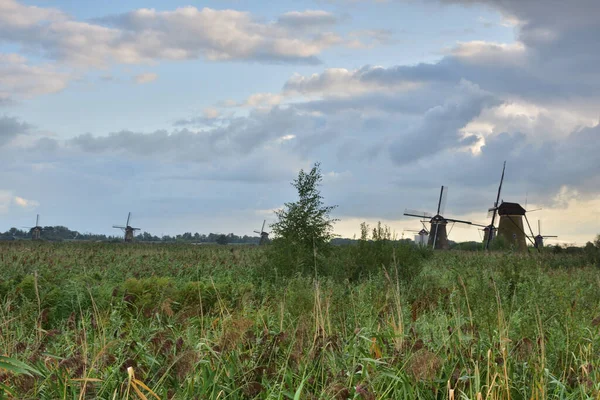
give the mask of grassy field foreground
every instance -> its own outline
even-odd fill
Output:
[[[390,246],[373,256],[361,247],[338,247],[324,260],[315,258],[316,277],[282,273],[269,262],[269,250],[255,247],[203,247],[168,245],[62,244],[19,242],[0,245],[0,398],[39,399],[121,398],[200,399],[386,399],[493,399],[598,398],[600,391],[600,276],[598,267],[577,255],[444,252],[434,254]]]

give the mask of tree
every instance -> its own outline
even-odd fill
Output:
[[[301,169],[298,176],[291,184],[296,188],[299,198],[297,202],[285,203],[284,208],[275,212],[278,220],[270,226],[275,237],[300,246],[306,249],[324,249],[333,237],[333,225],[337,220],[330,217],[330,213],[338,206],[325,206],[319,188],[322,181],[322,175],[319,163],[315,163],[311,170],[307,173]]]
[[[309,172],[301,170],[297,178],[291,183],[298,192],[298,198],[296,202],[285,203],[283,209],[276,211],[277,221],[271,225],[274,238],[268,251],[266,276],[289,276],[299,273],[306,275],[312,275],[327,274],[327,268],[332,267],[326,263],[326,256],[333,250],[330,242],[333,237],[333,225],[338,220],[331,218],[330,213],[337,206],[325,206],[319,188],[322,181],[322,175],[319,164],[315,163]]]
[[[220,245],[227,245],[229,241],[229,239],[227,235],[221,234],[216,239],[216,243]]]

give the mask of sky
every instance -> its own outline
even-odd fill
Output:
[[[301,170],[320,162],[324,177],[321,190],[327,205],[335,205],[336,233],[347,238],[359,233],[361,222],[387,224],[401,237],[420,227],[419,220],[402,216],[406,208],[435,213],[440,186],[448,186],[445,217],[488,224],[487,210],[494,203],[504,160],[508,164],[501,199],[523,204],[533,226],[541,219],[542,234],[560,236],[551,243],[584,244],[600,233],[600,24],[600,2],[593,0],[287,0],[272,2],[228,0],[200,1],[135,1],[0,0],[0,230],[33,226],[38,213],[42,225],[62,225],[81,232],[116,234],[112,224],[123,224],[131,210],[133,225],[156,235],[188,232],[249,234],[275,219],[273,211],[297,197],[290,183]],[[458,224],[448,227],[451,241],[481,240],[483,233],[474,227]]]

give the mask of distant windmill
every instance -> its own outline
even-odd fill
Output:
[[[131,211],[128,214],[126,225],[124,226],[113,225],[113,229],[114,228],[122,229],[124,232],[124,241],[127,242],[132,242],[134,238],[134,231],[139,230],[141,229],[139,228],[135,228],[130,226]]]
[[[429,219],[430,225],[428,241],[428,246],[430,246],[434,249],[449,249],[449,246],[446,227],[448,222],[480,226],[477,224],[473,224],[472,222],[454,219],[451,219],[443,217],[447,192],[447,188],[442,185],[438,203],[437,212],[435,216],[429,213],[411,210],[405,210],[404,215],[413,217]]]
[[[417,245],[425,247],[427,245],[429,237],[429,232],[426,227],[424,221],[421,221],[422,225],[423,223],[423,227],[421,230],[417,230],[405,229],[404,232],[407,232],[416,233],[416,235],[414,235],[414,241]]]
[[[534,237],[535,243],[535,247],[539,249],[544,247],[544,239],[547,238],[556,238],[559,236],[549,235],[542,235],[541,232],[541,222],[542,221],[538,220],[538,235]]]
[[[406,230],[404,231],[409,232],[416,233],[416,235],[414,235],[414,241],[417,245],[425,247],[428,245],[429,233],[426,229],[422,228],[424,229],[418,230]]]
[[[254,232],[260,235],[259,245],[264,245],[268,243],[269,241],[269,233],[264,230],[266,222],[266,220],[264,220],[260,231],[256,231],[256,229]]]
[[[504,175],[505,175],[506,161],[504,161],[503,169],[500,184],[498,189],[496,201],[495,200],[493,207],[489,211],[492,215],[492,219],[490,225],[486,226],[483,230],[484,230],[484,235],[485,249],[488,250],[490,246],[491,241],[495,238],[496,234],[496,229],[495,225],[494,225],[498,209],[498,205],[500,200],[501,191],[503,183]]]
[[[42,227],[39,224],[39,214],[37,214],[36,217],[36,224],[34,227],[30,228],[30,232],[32,240],[40,240],[41,238]]]

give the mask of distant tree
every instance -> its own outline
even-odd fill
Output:
[[[220,245],[227,245],[229,241],[228,236],[223,234],[220,234],[216,239],[216,243]]]

